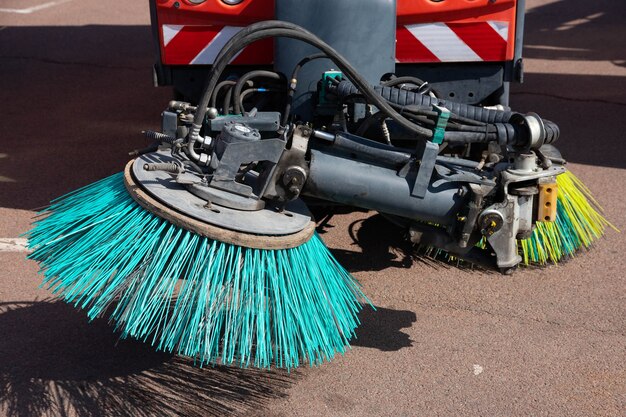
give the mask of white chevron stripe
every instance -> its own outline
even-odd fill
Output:
[[[222,48],[234,35],[240,31],[244,27],[225,26],[211,41],[189,64],[213,64],[214,61],[217,55]],[[232,59],[234,60],[240,54],[238,54]]]
[[[162,25],[163,38],[163,42],[164,46],[168,46],[167,45],[174,37],[184,26],[182,25]]]
[[[506,42],[508,39],[509,25],[507,22],[495,21],[489,21],[487,22]]]
[[[446,62],[473,61],[482,61],[482,59],[468,46],[444,23],[429,23],[423,24],[406,25],[406,27],[413,35],[440,60]]]

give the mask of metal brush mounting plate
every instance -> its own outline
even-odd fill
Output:
[[[248,234],[272,236],[281,236],[294,234],[310,228],[311,216],[305,204],[300,200],[291,201],[281,213],[272,208],[267,208],[255,211],[243,211],[220,206],[214,203],[207,209],[207,202],[188,191],[184,186],[176,182],[175,178],[172,174],[162,171],[147,171],[143,169],[145,163],[164,163],[177,161],[167,152],[154,152],[138,157],[132,164],[131,170],[134,178],[139,186],[153,198],[183,215],[218,227]]]

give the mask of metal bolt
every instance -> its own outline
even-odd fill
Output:
[[[209,119],[215,119],[219,114],[217,109],[213,107],[209,107],[207,111],[207,115]]]

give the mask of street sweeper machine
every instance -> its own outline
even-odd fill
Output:
[[[323,362],[344,351],[358,324],[358,312],[367,301],[358,284],[323,245],[308,208],[315,206],[320,211],[349,207],[376,211],[406,231],[407,238],[418,246],[507,273],[520,265],[555,263],[600,237],[609,223],[602,217],[584,185],[565,168],[565,161],[554,145],[559,137],[558,125],[533,113],[520,113],[509,109],[509,83],[521,81],[524,3],[514,0],[188,0],[151,1],[152,27],[158,52],[155,74],[157,85],[172,85],[176,94],[162,113],[162,130],[143,132],[152,144],[136,152],[124,171],[55,200],[29,232],[30,257],[41,263],[47,285],[64,300],[86,310],[90,318],[106,315],[120,335],[147,341],[159,349],[195,358],[198,362],[286,368]]]

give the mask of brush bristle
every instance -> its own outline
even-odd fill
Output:
[[[620,231],[604,217],[600,206],[591,193],[588,187],[569,170],[557,176],[557,212],[556,221],[552,222],[538,221],[530,237],[526,239],[518,241],[519,251],[524,265],[545,265],[549,263],[557,263],[564,259],[574,256],[576,252],[583,248],[588,249],[597,239],[601,238],[609,227],[619,232]],[[429,246],[418,246],[418,253],[424,256],[447,263],[453,263],[472,266],[471,262],[462,259],[444,250]],[[475,245],[482,249],[488,248],[484,237]]]
[[[536,227],[530,238],[521,241],[520,245],[524,264],[537,264],[541,265],[551,262],[556,263],[565,258],[573,256],[580,248],[589,248],[593,242],[603,236],[607,227],[617,230],[601,213],[602,209],[592,195],[589,189],[570,171],[566,172],[557,176],[558,191],[557,196],[557,214],[555,222],[537,222]]]
[[[67,302],[86,310],[90,319],[106,315],[123,337],[133,337],[150,343],[160,350],[192,357],[202,364],[234,364],[242,366],[294,368],[304,362],[318,364],[344,352],[359,322],[357,315],[365,298],[358,284],[336,261],[317,235],[301,246],[292,249],[264,250],[245,248],[208,239],[171,224],[143,209],[126,193],[122,174],[117,174],[57,199],[44,213],[45,217],[37,221],[29,234],[30,258],[39,262],[44,275],[43,284]]]

